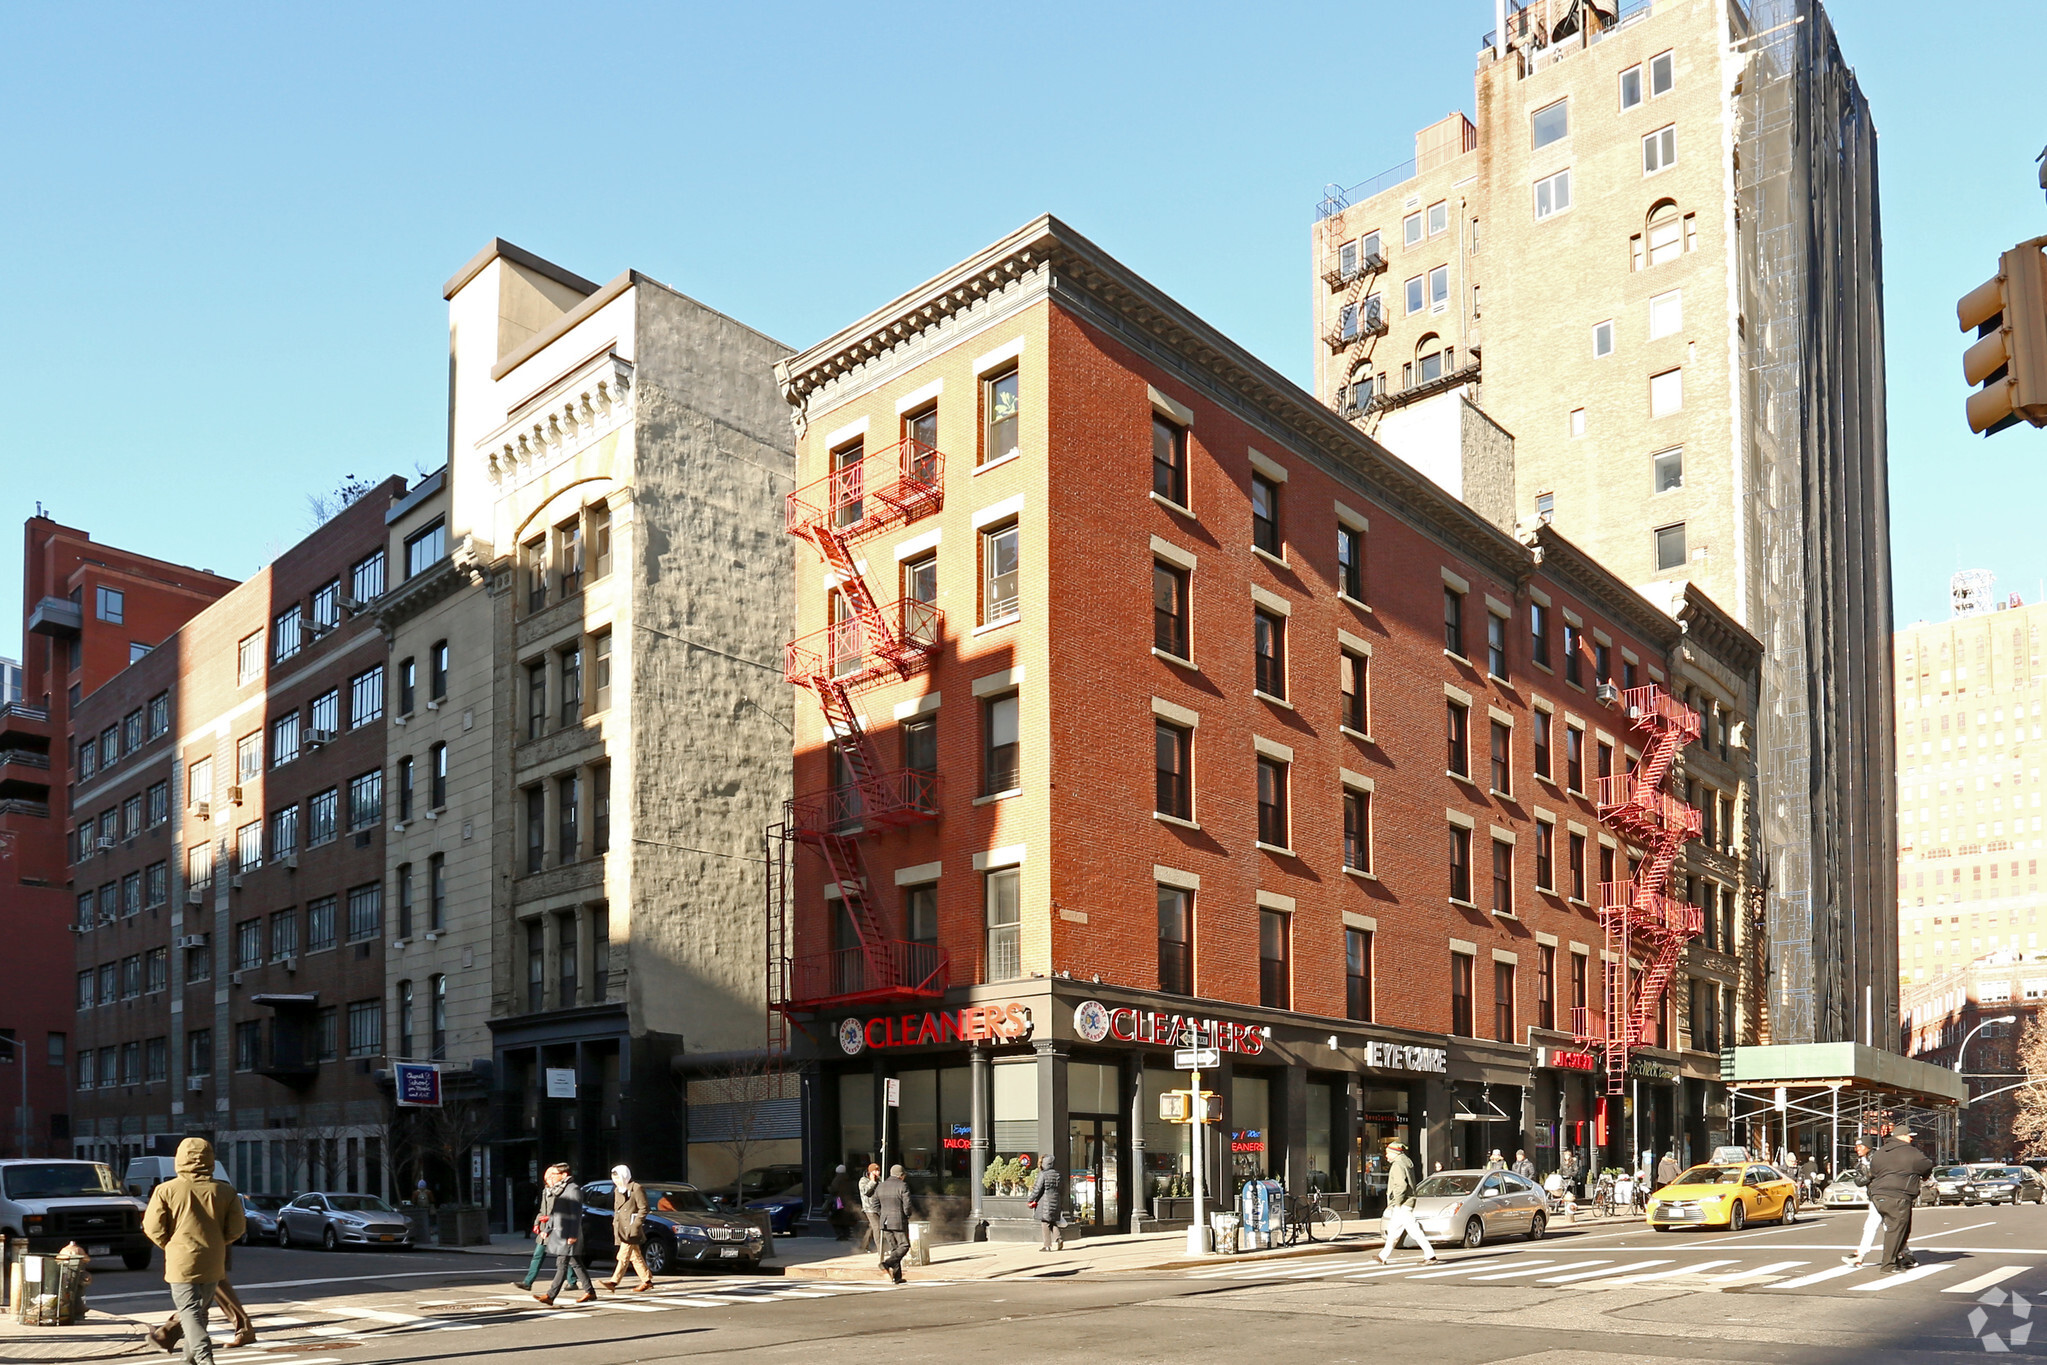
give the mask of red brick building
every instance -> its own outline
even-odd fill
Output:
[[[1203,1075],[1225,1108],[1206,1160],[1208,1190],[1257,1174],[1366,1197],[1370,1158],[1399,1134],[1430,1164],[1477,1163],[1493,1147],[1620,1147],[1626,1136],[1571,1055],[1572,1011],[1601,1005],[1599,885],[1629,876],[1628,852],[1598,824],[1594,787],[1633,762],[1628,724],[1597,688],[1662,683],[1679,652],[1679,624],[1544,528],[1519,539],[1487,521],[1055,219],[1041,219],[780,367],[799,425],[797,615],[788,673],[799,685],[786,918],[771,914],[772,985],[815,1077],[806,1090],[814,1176],[884,1145],[931,1190],[970,1197],[989,1219],[1023,1214],[1012,1188],[1042,1153],[1070,1167],[1082,1223],[1117,1228],[1186,1190],[1188,1130],[1157,1121],[1178,1016],[1219,1024],[1222,1066]],[[1658,1127],[1640,1138],[1669,1143],[1683,1083],[1671,1052]]]
[[[71,926],[73,922],[67,810],[77,779],[77,749],[68,742],[81,701],[173,634],[186,621],[234,586],[234,580],[96,543],[87,532],[36,516],[24,525],[23,686],[18,700],[0,699],[0,929],[8,944],[10,968],[6,1004],[0,1007],[0,1034],[22,1041],[29,1058],[27,1133],[17,1115],[23,1081],[11,1056],[0,1063],[0,1091],[8,1117],[0,1129],[8,1154],[69,1154],[71,1108],[68,1078],[73,1027]],[[93,759],[97,769],[98,732],[93,730]]]
[[[366,607],[386,590],[386,515],[406,485],[395,477],[369,491],[77,704],[69,729],[80,759],[71,819],[75,959],[64,971],[76,992],[75,1138],[79,1152],[116,1163],[190,1133],[211,1137],[240,1189],[278,1192],[317,1188],[388,1193],[382,1135],[387,1111],[376,1073],[385,1061],[384,930],[405,908],[386,904],[384,855],[387,676],[387,642]]]

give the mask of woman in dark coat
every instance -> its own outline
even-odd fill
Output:
[[[535,1298],[550,1305],[561,1290],[572,1264],[585,1291],[574,1301],[581,1304],[597,1299],[588,1265],[583,1234],[584,1201],[581,1189],[571,1176],[566,1176],[556,1193],[546,1232],[547,1250],[556,1257],[556,1275],[547,1292],[535,1292]]]
[[[1029,1206],[1042,1226],[1041,1250],[1052,1251],[1063,1249],[1063,1234],[1061,1228],[1064,1198],[1064,1180],[1050,1153],[1045,1153],[1033,1181],[1028,1198]]]

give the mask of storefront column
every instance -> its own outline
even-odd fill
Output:
[[[1068,1044],[1053,1040],[1043,1040],[1035,1043],[1038,1097],[1037,1154],[1039,1161],[1051,1161],[1063,1175],[1068,1174],[1069,1156],[1069,1139]]]
[[[976,1042],[969,1049],[970,1116],[969,1183],[971,1200],[967,1241],[980,1241],[986,1238],[986,1222],[983,1203],[983,1183],[991,1142],[990,1105],[991,1068],[986,1049]]]
[[[1452,1084],[1446,1076],[1429,1076],[1421,1083],[1422,1106],[1420,1114],[1411,1114],[1411,1121],[1420,1127],[1421,1150],[1417,1155],[1417,1172],[1424,1179],[1441,1163],[1447,1169],[1455,1168]]]
[[[1309,1167],[1306,1142],[1308,1077],[1305,1067],[1294,1065],[1285,1068],[1281,1075],[1281,1093],[1279,1100],[1285,1143],[1283,1163],[1273,1173],[1290,1193],[1304,1196],[1307,1192]]]
[[[1126,1122],[1128,1131],[1127,1159],[1122,1163],[1121,1189],[1119,1193],[1119,1207],[1125,1211],[1125,1224],[1131,1232],[1141,1231],[1151,1215],[1145,1161],[1146,1149],[1143,1074],[1144,1056],[1135,1050],[1123,1054],[1119,1070],[1121,1093],[1129,1097]]]

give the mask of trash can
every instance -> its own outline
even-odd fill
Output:
[[[1240,1239],[1241,1221],[1237,1214],[1216,1213],[1211,1215],[1214,1251],[1218,1254],[1233,1254],[1240,1250]]]
[[[451,1204],[439,1205],[434,1212],[439,1244],[443,1246],[487,1245],[489,1241],[486,1211],[480,1204]]]
[[[927,1266],[931,1263],[930,1252],[930,1241],[931,1225],[929,1221],[920,1221],[912,1220],[908,1227],[909,1248],[902,1264],[907,1265]]]
[[[86,1314],[84,1288],[91,1278],[87,1270],[88,1258],[83,1248],[73,1242],[55,1255],[24,1253],[12,1268],[10,1289],[18,1323],[33,1326],[70,1326],[83,1321]]]
[[[417,1246],[426,1246],[432,1241],[434,1228],[434,1213],[430,1206],[415,1204],[406,1204],[399,1207],[409,1225],[413,1242]]]

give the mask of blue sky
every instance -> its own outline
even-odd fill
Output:
[[[306,496],[341,479],[436,468],[445,448],[445,278],[495,234],[600,280],[633,266],[800,347],[1043,211],[1054,211],[1290,376],[1308,377],[1307,227],[1325,182],[1353,183],[1412,155],[1412,130],[1470,102],[1473,59],[1490,0],[1423,4],[1043,4],[1001,15],[961,5],[257,6],[12,5],[0,13],[0,38],[14,55],[0,108],[10,210],[0,217],[0,385],[7,439],[0,465],[0,527],[8,538],[38,503],[105,540],[240,577],[309,530]],[[2037,78],[2012,73],[2023,99],[1984,85],[1983,34],[2033,30],[2035,5],[1977,3],[1962,26],[1922,4],[1839,0],[1832,15],[1876,112],[1883,182],[1897,620],[1943,615],[1947,574],[1966,562],[2034,599],[2046,574],[2047,434],[2019,428],[1984,442],[1964,426],[1954,299],[1992,272],[1996,252],[2047,227],[2032,161],[2047,133]],[[0,547],[0,603],[20,600],[20,551]],[[0,654],[18,652],[18,617],[0,619]]]

